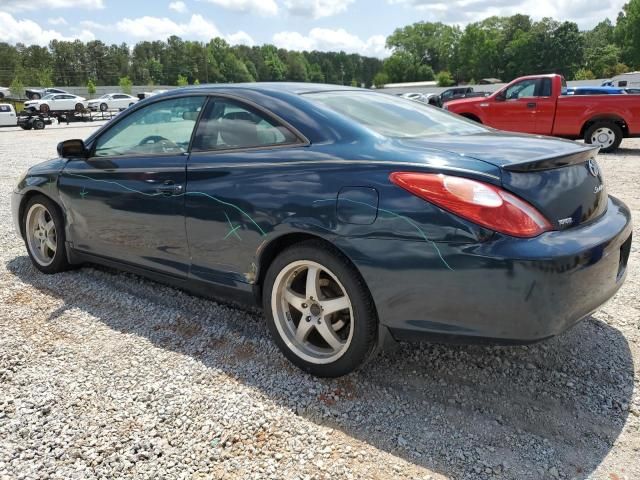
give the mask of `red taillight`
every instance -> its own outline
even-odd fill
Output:
[[[389,175],[392,182],[415,195],[459,216],[492,230],[516,237],[533,237],[552,229],[550,222],[531,205],[506,191],[493,185],[465,178],[440,174],[431,174],[411,172],[395,172]]]

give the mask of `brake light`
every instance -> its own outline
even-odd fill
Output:
[[[513,236],[527,238],[536,236],[546,231],[552,230],[552,225],[544,216],[528,203],[499,187],[489,184],[465,178],[440,174],[431,174],[411,172],[395,172],[390,174],[390,180],[395,184],[415,195],[465,219],[492,230]]]

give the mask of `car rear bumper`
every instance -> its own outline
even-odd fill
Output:
[[[561,333],[595,310],[612,297],[624,282],[630,249],[632,228],[630,212],[622,202],[610,196],[607,212],[596,221],[570,230],[549,232],[532,239],[517,239],[496,234],[491,241],[475,244],[430,244],[425,242],[366,239],[341,239],[336,242],[353,260],[370,288],[381,321],[397,338],[410,340],[422,337],[467,337],[468,342],[488,339],[500,343],[525,343],[538,341]]]

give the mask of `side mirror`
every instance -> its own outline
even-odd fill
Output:
[[[66,140],[58,144],[57,149],[58,155],[62,158],[88,158],[88,152],[83,140],[79,139],[72,139],[70,140]]]

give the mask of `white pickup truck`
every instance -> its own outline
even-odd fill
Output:
[[[17,126],[17,118],[16,113],[14,107],[10,104],[0,103],[0,127],[9,126]]]

